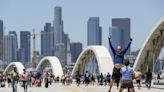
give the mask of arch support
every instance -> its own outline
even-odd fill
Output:
[[[38,65],[36,69],[36,70],[41,69],[39,70],[44,70],[47,65],[50,64],[50,65],[52,69],[52,73],[56,76],[57,76],[61,77],[63,74],[63,70],[60,62],[58,58],[54,56],[47,56],[42,59],[41,60]]]
[[[23,64],[20,62],[13,62],[9,64],[6,68],[3,73],[5,75],[9,73],[13,70],[14,66],[17,68],[18,74],[22,74],[23,72],[24,67],[25,68]]]
[[[113,66],[113,61],[111,56],[108,50],[108,49],[103,46],[98,45],[96,46],[89,46],[82,51],[77,60],[72,72],[72,76],[75,76],[78,71],[81,75],[84,71],[84,69],[86,65],[90,60],[91,62],[93,58],[94,60],[93,56],[94,58],[94,55],[97,62],[98,68],[99,73],[107,74],[109,72],[111,74],[112,74]]]
[[[155,64],[156,60],[158,57],[164,45],[164,17],[160,19],[160,20],[154,27],[148,36],[146,40],[141,48],[139,53],[134,64],[134,67],[133,65],[134,70],[140,69],[143,71],[141,72],[146,72],[146,71],[148,68],[153,70],[154,72],[154,68],[153,65]]]

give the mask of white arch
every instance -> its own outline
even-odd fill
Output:
[[[56,76],[57,76],[61,77],[63,74],[63,70],[60,62],[58,58],[54,56],[47,56],[42,59],[41,60],[38,65],[36,69],[36,70],[39,69],[43,70],[45,68],[48,62],[50,64],[52,69],[52,73]]]
[[[13,62],[11,63],[6,67],[4,72],[2,73],[5,75],[11,71],[13,70],[14,66],[17,68],[18,74],[22,74],[23,73],[23,69],[25,69],[22,63],[20,62]]]
[[[140,51],[136,59],[134,66],[133,65],[134,70],[140,69],[143,66],[146,68],[142,70],[146,70],[148,69],[148,65],[152,70],[153,61],[157,59],[156,58],[160,55],[159,54],[164,45],[164,17],[160,19],[160,20],[154,27],[148,36],[141,49],[140,50]],[[154,43],[154,45],[152,44]],[[154,39],[154,42],[153,41]]]
[[[83,63],[85,64],[88,63],[83,60],[86,60],[88,58],[89,58],[88,52],[89,53],[91,50],[95,55],[97,60],[99,72],[105,74],[107,74],[108,71],[111,75],[112,74],[113,68],[114,67],[112,58],[110,54],[107,49],[108,48],[106,48],[103,46],[98,45],[96,46],[89,46],[82,51],[77,60],[72,72],[72,76],[75,76],[75,74],[78,70],[79,65]],[[80,72],[82,70],[81,68]]]

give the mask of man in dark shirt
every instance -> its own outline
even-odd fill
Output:
[[[152,73],[149,68],[147,73],[146,71],[146,85],[149,89],[151,86],[152,74]]]

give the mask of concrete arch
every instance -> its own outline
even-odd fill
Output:
[[[84,70],[84,66],[88,63],[87,58],[90,58],[91,55],[89,54],[94,54],[97,60],[98,68],[99,72],[105,74],[107,74],[108,71],[111,75],[112,74],[113,68],[114,64],[113,66],[113,61],[111,56],[109,52],[106,47],[97,45],[98,46],[89,46],[82,51],[77,60],[72,72],[72,76],[75,76],[78,70],[79,71],[81,75],[83,70]],[[80,69],[80,71],[78,67],[81,66],[82,66]],[[94,53],[91,53],[92,52]]]
[[[36,66],[36,70],[41,69],[39,70],[43,70],[49,62],[49,64],[50,64],[52,69],[52,73],[56,76],[57,76],[61,77],[63,74],[63,70],[60,62],[58,58],[54,56],[47,56],[42,59],[40,61],[37,67]]]
[[[144,72],[149,68],[153,70],[153,65],[155,62],[155,61],[158,57],[162,48],[163,48],[164,44],[164,17],[160,19],[160,20],[154,27],[148,36],[146,40],[141,48],[139,53],[137,57],[133,67],[134,69],[135,70],[140,69]]]
[[[5,75],[12,71],[15,65],[16,69],[17,67],[18,74],[22,74],[23,73],[23,69],[25,69],[24,65],[20,62],[13,62],[9,64],[5,69],[3,73]]]

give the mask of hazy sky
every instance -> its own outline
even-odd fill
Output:
[[[84,45],[85,48],[87,41],[87,21],[90,17],[94,17],[99,16],[100,18],[100,26],[102,26],[103,36],[103,46],[104,44],[107,48],[108,47],[108,43],[107,39],[109,32],[109,28],[111,25],[111,19],[114,18],[130,18],[131,20],[131,36],[134,40],[132,46],[132,50],[136,50],[140,48],[153,27],[162,16],[164,16],[164,0],[0,0],[0,18],[4,21],[5,31],[6,34],[9,31],[13,30],[17,31],[17,33],[22,30],[27,30],[32,31],[33,27],[34,28],[39,32],[43,29],[45,22],[52,22],[54,19],[54,7],[57,6],[61,6],[62,8],[62,16],[64,23],[64,32],[69,34],[69,36],[72,42],[82,42]],[[38,36],[37,40],[38,44],[40,44],[40,40]],[[41,50],[38,47],[37,50]],[[19,33],[18,36],[19,38]]]

